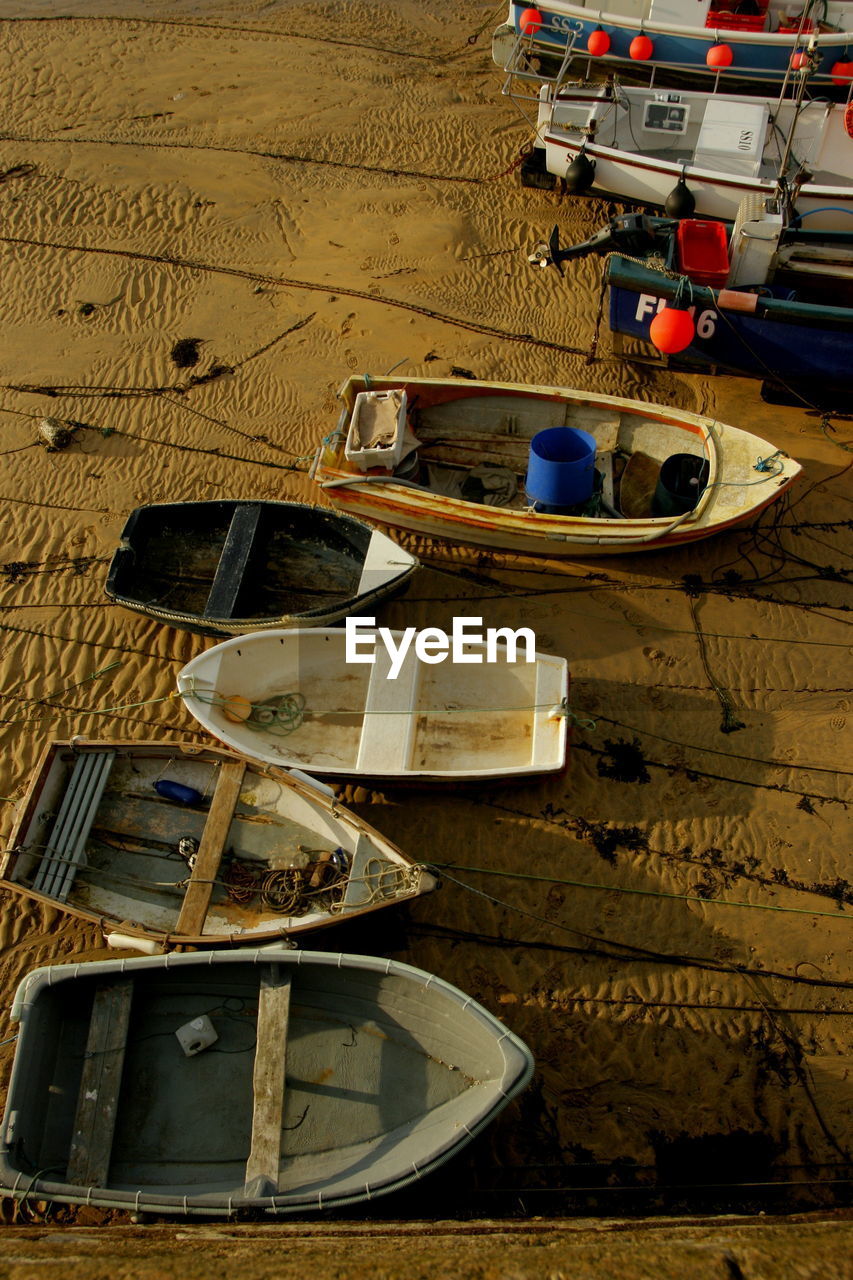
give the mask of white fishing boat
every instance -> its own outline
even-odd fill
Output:
[[[98,741],[52,742],[39,763],[0,866],[0,886],[95,923],[116,946],[163,950],[178,946],[247,946],[303,935],[434,889],[436,879],[361,819],[338,805],[329,787],[271,768],[262,769],[218,748],[199,748],[187,743]]]
[[[372,521],[459,542],[551,557],[585,557],[667,549],[716,534],[751,519],[785,492],[802,468],[758,436],[712,418],[669,407],[590,392],[472,380],[353,377],[338,392],[344,404],[337,429],[318,449],[313,475],[334,505]],[[398,454],[362,470],[350,445],[359,407],[372,397],[397,402]]]
[[[793,212],[816,230],[849,230],[853,203],[853,141],[848,131],[851,116],[845,105],[819,100],[803,101],[629,86],[618,83],[576,85],[543,83],[539,103],[536,147],[544,150],[544,167],[576,194],[592,194],[666,210],[672,216],[698,216],[733,221],[745,196],[772,198],[784,183]]]
[[[568,674],[566,659],[530,652],[522,642],[518,648],[498,638],[462,643],[460,661],[422,662],[411,643],[397,671],[388,646],[376,643],[373,663],[347,661],[347,636],[341,629],[315,629],[255,633],[218,644],[194,658],[178,674],[178,689],[189,711],[207,731],[238,753],[253,759],[333,777],[364,777],[411,781],[430,779],[476,779],[543,773],[561,769],[566,757]],[[404,633],[392,632],[390,638],[399,653]]]

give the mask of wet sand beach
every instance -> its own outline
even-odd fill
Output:
[[[598,338],[601,264],[593,258],[568,265],[566,278],[530,267],[526,256],[557,222],[564,243],[585,239],[609,216],[607,203],[522,188],[513,170],[531,129],[505,97],[488,43],[504,12],[467,0],[332,3],[163,0],[8,0],[2,11],[0,386],[3,522],[0,819],[7,837],[36,760],[52,737],[205,739],[173,693],[177,670],[208,643],[112,605],[103,594],[107,565],[128,512],[142,503],[223,498],[323,500],[306,473],[316,445],[337,423],[336,389],[350,372],[450,375],[579,387],[687,408],[756,432],[804,466],[789,495],[750,526],[679,550],[553,563],[400,536],[425,563],[405,595],[380,609],[383,626],[451,626],[454,615],[482,616],[485,626],[531,626],[541,649],[569,659],[575,727],[564,773],[513,785],[341,788],[342,799],[412,856],[443,868],[443,887],[387,920],[324,936],[322,946],[392,955],[461,986],[527,1042],[537,1062],[533,1085],[439,1176],[369,1207],[371,1222],[675,1211],[832,1213],[850,1202],[850,725],[853,714],[849,588],[853,422],[761,401],[759,383],[616,360],[604,313]],[[14,1053],[8,1010],[18,982],[34,966],[110,956],[97,929],[6,892],[0,917],[0,1063],[4,1089]],[[787,1274],[808,1275],[840,1235],[838,1220]],[[3,1274],[32,1275],[21,1262],[19,1232],[0,1238]],[[38,430],[48,416],[71,435],[64,448],[49,451]],[[415,1243],[386,1273],[421,1275]],[[174,359],[176,343],[199,354],[191,366]]]

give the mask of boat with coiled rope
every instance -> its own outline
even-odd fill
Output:
[[[356,626],[373,630],[354,639],[348,631],[332,628],[259,632],[220,643],[196,656],[178,674],[178,691],[197,722],[229,748],[251,759],[330,777],[362,777],[407,782],[447,779],[458,781],[555,772],[565,765],[568,723],[568,665],[564,658],[536,652],[532,629],[498,629],[476,637],[456,631],[442,642],[437,628],[399,632],[373,626],[375,619],[363,619]],[[464,624],[482,625],[482,618],[456,620]]]
[[[51,743],[37,768],[0,867],[0,886],[62,909],[100,926],[110,945],[154,951],[180,946],[248,946],[295,937],[431,891],[437,880],[364,821],[338,805],[330,789],[310,778],[252,765],[223,750],[176,742],[73,741]]]

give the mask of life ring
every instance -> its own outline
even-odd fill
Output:
[[[853,138],[853,99],[847,105],[845,111],[844,122],[846,131],[849,137]]]

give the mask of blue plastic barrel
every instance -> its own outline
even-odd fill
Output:
[[[569,427],[554,427],[539,432],[531,440],[526,483],[526,491],[529,498],[545,507],[570,507],[586,502],[592,494],[594,485],[596,441],[594,436],[581,429]]]

